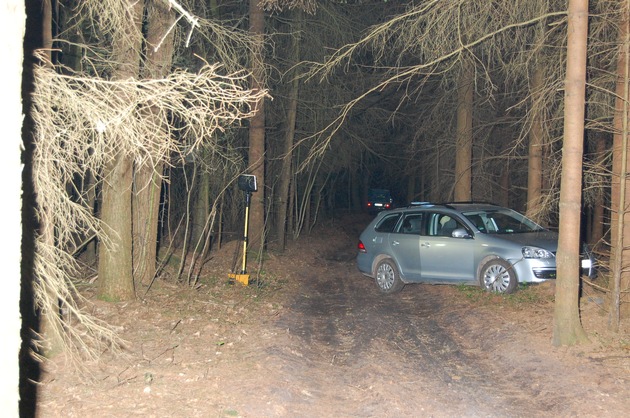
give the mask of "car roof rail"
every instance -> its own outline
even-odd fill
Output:
[[[408,207],[435,206],[439,206],[451,209],[455,209],[453,205],[460,204],[482,204],[496,206],[501,206],[495,203],[484,201],[457,201],[437,203],[432,202],[428,201],[413,201],[408,204],[407,208]]]
[[[445,207],[453,209],[450,207],[446,204],[440,203],[435,203],[428,201],[411,201],[407,207],[407,208],[422,207]]]
[[[453,202],[442,203],[446,206],[448,205],[461,204],[482,204],[496,206],[501,206],[497,204],[492,202],[484,201],[451,201]]]

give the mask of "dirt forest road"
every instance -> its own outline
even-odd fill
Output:
[[[600,386],[605,376],[598,376],[597,365],[584,358],[584,364],[564,363],[562,359],[537,350],[550,344],[548,340],[531,342],[513,318],[496,312],[477,310],[467,303],[459,304],[455,288],[440,286],[409,286],[400,294],[383,298],[371,280],[357,275],[352,264],[333,262],[327,278],[305,276],[302,290],[289,308],[292,313],[277,321],[277,326],[290,332],[295,343],[279,351],[277,367],[290,387],[301,388],[286,400],[294,401],[291,416],[442,416],[446,417],[603,416],[623,416],[623,409],[605,409],[612,393],[602,392]],[[630,411],[628,380],[616,382],[613,376],[606,386],[616,392],[620,407]],[[296,354],[300,361],[291,361]]]
[[[116,306],[93,300],[93,311],[118,328],[129,345],[126,359],[104,357],[91,367],[94,380],[86,382],[59,361],[48,364],[40,386],[38,416],[93,417],[231,417],[624,417],[630,410],[630,363],[627,347],[593,344],[579,349],[555,348],[550,345],[552,305],[544,302],[521,305],[488,303],[489,298],[471,298],[461,287],[418,285],[405,287],[400,294],[381,296],[373,282],[356,271],[354,260],[357,231],[333,228],[318,237],[295,243],[285,255],[271,257],[265,268],[278,280],[274,288],[227,286],[223,280],[208,282],[194,292],[165,282],[144,300]],[[598,317],[597,311],[587,309],[583,315]]]

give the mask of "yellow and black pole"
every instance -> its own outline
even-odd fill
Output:
[[[249,276],[246,271],[247,255],[248,233],[248,225],[249,211],[251,199],[251,193],[257,190],[256,181],[256,177],[252,175],[241,175],[238,180],[238,188],[246,192],[244,229],[243,242],[243,251],[241,268],[240,273],[233,272],[228,275],[229,279],[232,279],[244,285],[249,285]]]

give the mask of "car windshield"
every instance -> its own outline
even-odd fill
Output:
[[[507,209],[498,209],[496,210],[489,210],[468,212],[462,213],[466,218],[475,225],[480,232],[491,234],[500,234],[523,233],[541,231],[545,229],[533,221],[517,212]]]

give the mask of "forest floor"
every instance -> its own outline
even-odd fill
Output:
[[[159,279],[143,299],[117,305],[93,299],[91,287],[85,289],[91,312],[111,325],[127,343],[123,357],[104,353],[97,362],[86,364],[83,374],[66,364],[61,356],[45,363],[37,392],[36,416],[44,417],[557,417],[623,417],[630,412],[630,336],[628,323],[620,334],[607,333],[603,296],[588,288],[581,299],[581,318],[591,343],[569,348],[552,346],[553,283],[527,287],[510,296],[492,295],[473,287],[455,286],[407,285],[400,293],[383,297],[372,280],[359,274],[354,263],[358,234],[368,221],[362,215],[329,222],[291,244],[283,254],[269,253],[257,279],[248,286],[228,283],[227,276],[238,243],[229,243],[213,253],[196,289]]]

